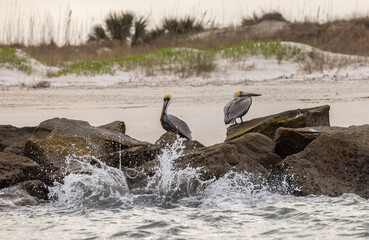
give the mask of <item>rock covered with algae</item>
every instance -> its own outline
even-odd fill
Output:
[[[77,157],[86,156],[92,156],[96,157],[120,150],[143,145],[149,145],[149,143],[136,140],[118,131],[113,131],[105,128],[95,127],[91,126],[88,122],[76,120],[72,120],[63,118],[54,118],[41,123],[35,128],[33,136],[27,139],[25,146],[25,155],[33,160],[40,165],[49,180],[62,179],[67,172],[66,167],[66,158],[69,156]],[[78,166],[68,165],[68,171],[73,171],[74,168],[78,169]]]

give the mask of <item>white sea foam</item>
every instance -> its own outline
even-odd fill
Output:
[[[79,163],[80,167],[80,171],[66,175],[62,183],[56,182],[54,186],[49,188],[49,197],[56,199],[55,204],[70,207],[90,206],[93,207],[110,207],[123,204],[128,206],[130,203],[130,199],[126,196],[130,193],[128,187],[124,173],[120,170],[106,165],[98,159],[90,156],[80,157],[68,156],[66,160],[68,167],[71,162]],[[91,159],[98,164],[91,164]]]

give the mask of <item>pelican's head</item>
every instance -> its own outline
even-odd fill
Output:
[[[163,97],[163,100],[166,101],[170,101],[172,97],[173,96],[169,93],[165,93]]]
[[[234,91],[232,96],[235,100],[237,97],[240,97],[242,92],[241,90],[237,90],[235,91]]]
[[[166,112],[167,108],[171,101],[172,97],[173,96],[169,93],[165,93],[163,97],[163,106],[161,115],[160,120],[161,121],[163,117]]]
[[[238,98],[239,97],[244,97],[257,96],[261,96],[261,94],[251,93],[244,92],[240,90],[235,90],[237,91],[234,91],[233,95],[232,95],[234,99]]]

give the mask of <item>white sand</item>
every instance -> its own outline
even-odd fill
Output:
[[[311,107],[327,104],[331,106],[331,125],[340,126],[358,125],[369,123],[369,66],[365,64],[353,64],[344,68],[310,74],[302,73],[296,63],[290,62],[277,63],[275,59],[266,60],[260,57],[254,57],[238,63],[221,63],[217,71],[206,76],[200,76],[183,79],[173,76],[161,75],[146,77],[143,73],[132,72],[126,73],[120,72],[113,76],[78,77],[71,75],[63,77],[48,79],[41,74],[27,76],[15,71],[0,69],[0,124],[10,124],[16,126],[34,126],[47,119],[61,117],[88,121],[91,125],[98,126],[117,120],[125,121],[128,135],[141,140],[154,142],[165,132],[161,127],[159,120],[162,104],[162,97],[165,92],[171,92],[174,96],[168,112],[181,118],[190,126],[194,138],[207,145],[221,142],[225,139],[226,127],[223,121],[223,107],[230,99],[233,91],[239,89],[251,92],[260,93],[264,96],[253,98],[253,104],[249,112],[244,118],[245,120],[268,115],[291,109]],[[21,88],[22,82],[29,86],[42,80],[51,81],[51,88],[43,89]],[[247,71],[240,69],[239,64],[254,64],[254,69]]]

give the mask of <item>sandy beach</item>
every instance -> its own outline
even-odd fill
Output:
[[[27,126],[35,126],[44,120],[56,117],[82,120],[87,121],[94,126],[102,125],[117,120],[125,121],[127,134],[140,140],[154,142],[165,132],[161,127],[159,119],[162,103],[162,95],[166,92],[172,92],[173,100],[167,112],[182,118],[190,126],[194,138],[206,145],[214,144],[225,140],[226,128],[223,121],[223,107],[231,99],[231,95],[234,90],[240,89],[251,92],[262,93],[262,97],[255,97],[251,108],[244,120],[260,117],[292,109],[311,107],[327,104],[331,106],[330,117],[331,125],[338,126],[358,125],[368,123],[369,115],[369,79],[352,80],[344,79],[334,81],[330,80],[309,80],[276,79],[242,84],[207,84],[199,86],[192,86],[187,84],[174,86],[167,86],[105,87],[63,87],[40,89],[13,87],[0,91],[0,124],[10,124],[18,127]]]

